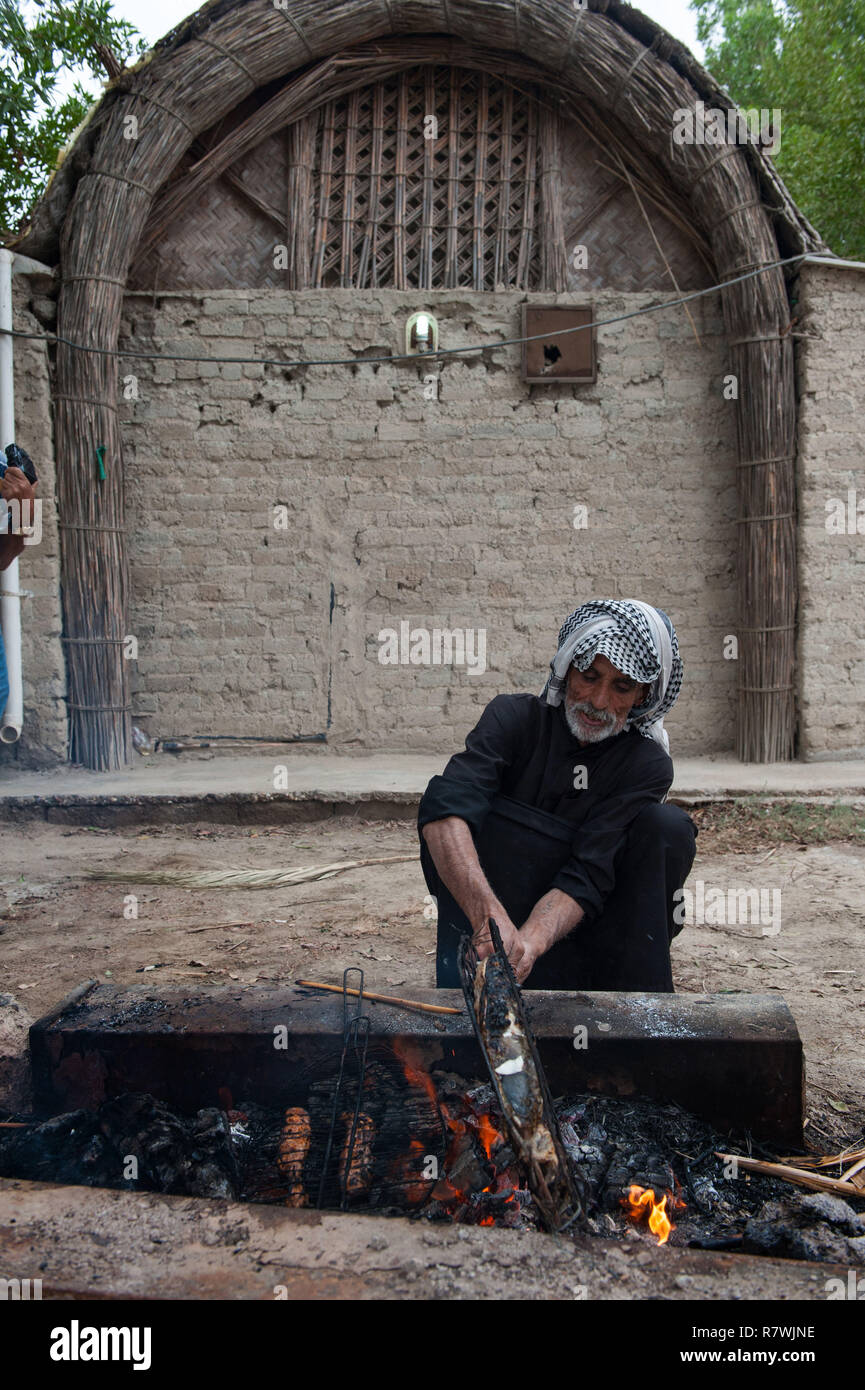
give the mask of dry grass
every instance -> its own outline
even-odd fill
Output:
[[[819,805],[801,802],[781,802],[767,803],[756,800],[742,799],[732,803],[718,803],[691,809],[689,813],[699,828],[699,848],[701,852],[715,854],[753,852],[783,844],[796,844],[804,848],[837,842],[865,845],[865,809],[847,805]]]

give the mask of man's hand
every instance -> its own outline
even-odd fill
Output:
[[[490,915],[494,919],[499,930],[503,947],[513,969],[516,973],[525,953],[523,937],[508,917],[503,908],[499,908],[482,917],[478,925],[473,919],[473,941],[480,961],[494,954],[494,948],[488,924]]]
[[[0,483],[0,493],[7,501],[32,502],[35,497],[35,490],[21,469],[11,466],[6,469],[5,475]]]
[[[500,930],[504,948],[514,968],[522,957],[523,949],[521,937],[483,873],[469,826],[461,818],[450,817],[425,825],[423,835],[441,879],[465,914],[470,924],[479,959],[485,959],[494,953],[488,925],[489,917],[494,918]]]
[[[8,523],[8,510],[5,504],[9,502],[18,502],[22,524],[32,524],[34,516],[33,507],[36,492],[22,471],[16,467],[8,467],[0,484],[0,497],[3,501],[0,505],[0,570],[6,569],[20,554],[24,548],[24,537],[20,535],[11,535],[5,530]]]
[[[525,930],[519,934],[522,947],[522,953],[517,962],[511,961],[518,985],[522,985],[527,979],[537,960],[543,953],[534,937]]]

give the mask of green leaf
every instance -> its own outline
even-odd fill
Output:
[[[706,46],[706,67],[741,108],[780,110],[781,142],[774,162],[796,202],[838,255],[865,259],[865,211],[861,191],[862,168],[865,163],[865,126],[860,115],[865,95],[865,0],[770,0],[693,0],[699,38]]]
[[[0,200],[3,222],[0,232],[6,237],[22,229],[30,209],[45,187],[62,149],[107,80],[95,48],[106,43],[124,64],[134,59],[147,49],[144,41],[131,24],[112,15],[109,0],[45,0],[26,11],[19,0],[0,0]],[[58,82],[71,76],[76,79],[70,93],[58,98]]]

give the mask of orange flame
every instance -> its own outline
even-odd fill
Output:
[[[487,1158],[492,1159],[492,1148],[495,1143],[502,1140],[502,1136],[496,1128],[488,1114],[484,1114],[479,1117],[478,1128],[478,1136]]]
[[[654,1190],[645,1189],[636,1184],[631,1184],[627,1198],[622,1198],[622,1203],[632,1218],[638,1221],[648,1213],[648,1227],[658,1239],[659,1244],[666,1243],[674,1227],[667,1214],[666,1208],[669,1194],[664,1194],[660,1201],[656,1201]]]

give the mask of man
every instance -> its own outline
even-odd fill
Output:
[[[20,517],[22,522],[33,519],[34,489],[21,469],[13,466],[7,469],[0,484],[0,571],[5,570],[20,554],[24,548],[24,537],[20,534],[9,534],[8,529],[11,524],[9,504],[17,501],[20,505]],[[9,686],[2,632],[0,630],[0,718],[5,708],[9,692]]]
[[[683,671],[674,627],[665,613],[635,600],[597,599],[582,605],[563,623],[549,679],[541,695],[499,695],[489,703],[460,753],[430,782],[420,805],[421,860],[427,884],[438,903],[437,986],[459,988],[458,950],[462,934],[472,931],[481,959],[493,951],[487,922],[494,917],[518,981],[530,988],[673,992],[669,943],[680,927],[672,914],[695,855],[696,825],[680,808],[662,804],[674,777],[663,719],[678,697]]]

